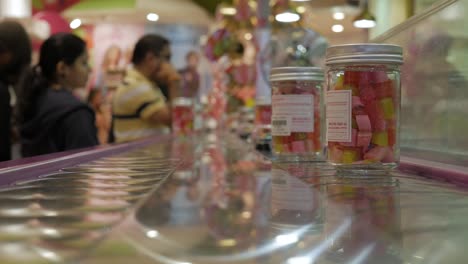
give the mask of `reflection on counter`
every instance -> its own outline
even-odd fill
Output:
[[[69,263],[81,257],[90,250],[119,222],[129,213],[130,209],[136,202],[145,197],[177,166],[178,161],[166,158],[162,159],[144,157],[145,151],[137,151],[125,156],[116,156],[109,158],[104,158],[73,167],[66,167],[61,171],[45,175],[41,175],[37,178],[25,181],[17,182],[13,186],[0,188],[0,263]],[[132,159],[132,154],[140,156]]]
[[[357,177],[336,172],[333,167],[324,162],[308,163],[278,163],[272,164],[233,134],[218,134],[184,139],[176,139],[169,144],[185,151],[187,160],[183,154],[181,165],[151,196],[136,213],[136,218],[126,221],[127,228],[122,235],[137,250],[157,263],[283,263],[288,264],[331,263],[422,263],[438,254],[434,251],[421,251],[426,243],[442,246],[443,241],[433,242],[430,237],[452,240],[446,234],[442,235],[434,230],[445,227],[447,231],[460,223],[446,216],[456,214],[454,210],[444,207],[444,214],[440,205],[450,203],[450,199],[455,203],[467,201],[462,194],[444,185],[397,173]],[[439,205],[431,203],[436,194]],[[453,259],[443,250],[443,258]],[[422,257],[420,262],[414,262],[414,256]],[[461,234],[452,239],[459,242]]]
[[[398,183],[391,178],[361,179],[345,179],[331,180],[327,185],[327,234],[333,234],[343,223],[345,219],[349,221],[349,227],[341,237],[331,239],[331,246],[329,250],[329,256],[338,260],[343,260],[358,259],[365,260],[365,263],[402,263],[399,253],[401,249],[401,236],[400,223]]]
[[[168,139],[116,156],[105,157],[28,180],[0,189],[0,263],[13,263],[33,261],[37,263],[65,262],[69,263],[88,255],[81,263],[128,263],[123,260],[133,260],[137,263],[188,263],[192,264],[229,263],[269,263],[300,264],[323,263],[437,263],[464,263],[466,252],[468,201],[466,190],[456,189],[450,185],[395,172],[390,174],[359,177],[339,173],[324,162],[308,163],[272,163],[233,134],[221,133]]]

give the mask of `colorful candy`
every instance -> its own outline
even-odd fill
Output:
[[[387,74],[386,70],[366,70],[366,68],[355,69],[351,67],[330,83],[331,91],[336,91],[351,90],[350,100],[340,105],[350,104],[351,111],[349,123],[345,127],[349,134],[347,140],[333,140],[329,140],[328,159],[335,164],[357,164],[390,163],[395,162],[394,149],[397,140],[397,129],[396,124],[399,98],[396,98],[395,88],[397,85]],[[335,104],[328,106],[331,110],[329,114],[333,115],[336,109]],[[341,108],[340,111],[346,111],[346,108]]]

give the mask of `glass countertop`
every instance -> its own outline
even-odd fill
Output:
[[[273,164],[263,156],[257,153],[246,143],[230,135],[222,134],[171,140],[127,153],[125,157],[140,157],[142,164],[134,163],[129,169],[148,171],[141,166],[154,157],[178,160],[171,163],[176,169],[147,196],[139,201],[130,211],[83,260],[82,263],[167,263],[171,264],[220,263],[284,263],[288,264],[335,263],[466,263],[468,235],[468,192],[452,185],[398,172],[382,175],[358,177],[336,172],[334,168],[324,163],[293,163]],[[91,167],[108,166],[105,161],[95,161]],[[119,162],[118,157],[111,162]],[[87,167],[86,163],[79,168]]]

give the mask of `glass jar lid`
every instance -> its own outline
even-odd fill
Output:
[[[324,74],[322,69],[318,67],[276,67],[271,69],[270,76],[270,81],[274,81],[297,80],[303,80],[324,81]]]
[[[193,102],[192,98],[186,97],[178,97],[173,100],[173,105],[176,106],[192,106]]]
[[[359,63],[357,64],[368,63],[393,64],[397,64],[399,65],[403,63],[403,50],[401,46],[388,44],[365,43],[363,44],[353,44],[339,45],[328,47],[326,53],[326,65],[350,63]]]

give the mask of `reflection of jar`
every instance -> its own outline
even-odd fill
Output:
[[[280,169],[272,169],[271,194],[271,204],[270,208],[271,212],[271,226],[275,229],[282,231],[289,231],[309,225],[308,231],[314,231],[321,232],[323,224],[323,209],[321,195],[319,189],[319,185],[311,186],[292,175],[288,171]],[[317,176],[317,181],[321,180]]]
[[[172,127],[174,135],[187,135],[193,131],[193,121],[194,117],[193,102],[191,98],[179,97],[174,99],[173,105],[172,122]]]
[[[323,74],[321,68],[309,67],[283,67],[272,69],[270,77],[272,88],[272,142],[273,152],[277,160],[285,161],[308,161],[319,160],[323,158],[323,137],[321,122],[323,114],[322,86],[323,80]]]
[[[371,180],[362,180],[338,178],[334,181],[329,181],[326,190],[327,196],[325,232],[330,241],[329,256],[342,263],[347,263],[366,250],[366,263],[402,263],[400,255],[401,243],[401,236],[400,211],[398,195],[398,183],[391,179],[378,177]]]
[[[400,74],[399,67],[403,62],[401,46],[382,44],[353,44],[328,47],[327,52],[326,63],[329,67],[327,74],[327,80],[328,86],[326,98],[326,119],[328,147],[328,161],[343,168],[354,170],[360,170],[391,168],[395,167],[399,161],[399,127],[400,93]]]

